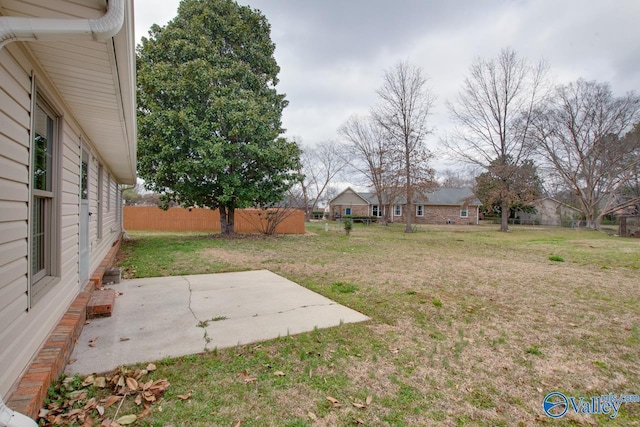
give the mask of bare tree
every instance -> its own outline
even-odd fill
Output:
[[[342,153],[343,147],[335,141],[325,141],[312,148],[302,150],[301,159],[301,179],[300,184],[305,206],[306,220],[308,221],[311,217],[312,211],[317,208],[318,203],[326,192],[332,182],[345,168],[347,164],[344,154]]]
[[[548,92],[546,74],[547,66],[541,61],[534,66],[524,59],[519,57],[512,48],[504,48],[496,59],[486,60],[479,58],[471,65],[468,76],[454,102],[447,103],[456,128],[451,137],[443,142],[459,160],[488,169],[491,164],[501,173],[496,182],[504,187],[503,194],[517,193],[517,189],[510,188],[515,184],[512,174],[530,155],[529,146],[526,142],[531,128],[531,122]],[[504,198],[501,202],[501,231],[508,231],[509,200]],[[498,167],[502,164],[516,167]]]
[[[276,234],[277,227],[298,210],[289,206],[276,206],[268,208],[255,209],[256,215],[252,215],[250,212],[242,211],[240,213],[248,223],[252,225],[255,231],[268,236]]]
[[[559,86],[547,108],[537,117],[532,139],[538,147],[544,159],[551,165],[567,186],[575,192],[589,226],[597,229],[605,215],[640,202],[640,197],[625,197],[623,189],[633,180],[640,164],[640,137],[623,137],[640,118],[640,97],[631,92],[619,98],[614,96],[609,85],[581,79],[567,85]]]
[[[459,169],[445,169],[436,173],[436,181],[443,187],[463,188],[464,187],[473,188],[476,183],[475,177],[480,174],[478,173],[477,168],[469,167]]]
[[[370,117],[365,117],[353,115],[339,128],[339,133],[347,143],[345,154],[347,160],[352,168],[364,177],[366,185],[373,189],[377,197],[380,209],[393,198],[389,193],[390,189],[397,188],[397,172],[392,148],[388,142],[383,128],[374,120]],[[382,210],[382,223],[386,224],[389,219],[389,210]]]
[[[406,223],[405,232],[412,232],[413,197],[416,190],[433,182],[433,170],[428,166],[432,156],[431,152],[427,149],[425,140],[430,131],[427,125],[427,119],[434,101],[434,96],[426,85],[427,81],[422,69],[407,62],[399,62],[392,68],[385,72],[383,85],[377,92],[381,102],[372,112],[372,116],[385,131],[385,135],[393,148],[393,152],[401,166],[402,185],[405,190],[406,202]]]

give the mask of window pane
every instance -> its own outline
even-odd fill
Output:
[[[85,160],[83,155],[83,158],[81,168],[81,197],[84,201],[88,199],[88,164],[86,160]]]
[[[34,158],[33,165],[33,185],[36,190],[51,191],[51,181],[50,177],[51,171],[51,146],[53,134],[53,119],[38,105],[36,106],[33,154]]]
[[[32,275],[35,276],[40,272],[46,269],[45,257],[46,237],[46,226],[45,222],[46,216],[46,207],[47,199],[40,197],[34,197],[32,220]]]

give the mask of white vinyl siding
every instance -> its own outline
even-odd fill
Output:
[[[6,395],[80,290],[78,271],[79,267],[80,137],[86,137],[71,112],[63,108],[67,104],[57,97],[57,89],[49,85],[46,76],[40,78],[42,71],[31,60],[17,42],[0,49],[0,343],[0,394]],[[35,70],[35,80],[59,121],[57,165],[55,177],[57,187],[55,195],[56,214],[54,247],[55,257],[55,283],[47,289],[45,297],[33,294],[30,306],[29,283],[30,259],[29,218],[32,205],[30,198],[30,146],[32,91],[32,70]],[[109,189],[105,186],[103,195],[110,197],[111,210],[103,215],[102,240],[98,242],[95,216],[91,219],[89,272],[94,271],[112,246],[120,231],[116,213],[117,187],[112,170],[103,161],[105,174],[109,174]],[[92,166],[90,180],[91,198],[95,203],[97,168]],[[93,156],[100,156],[92,141],[86,140]]]

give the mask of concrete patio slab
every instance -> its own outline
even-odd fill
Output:
[[[167,357],[175,357],[256,342],[342,324],[370,320],[367,316],[343,306],[267,270],[245,272],[165,277],[127,280],[111,287],[123,294],[116,299],[112,317],[95,319],[84,327],[71,357],[73,361],[66,368],[64,373],[84,375],[111,371],[121,365],[155,361]]]

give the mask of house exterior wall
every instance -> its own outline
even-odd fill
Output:
[[[80,156],[82,139],[91,153],[92,159],[88,183],[92,185],[90,195],[90,212],[97,212],[97,168],[93,162],[101,162],[92,142],[86,139],[71,112],[65,109],[65,101],[56,96],[58,92],[24,47],[17,42],[0,49],[0,343],[0,394],[7,395],[60,318],[83,286],[79,281],[80,183]],[[31,288],[30,268],[32,239],[30,226],[31,198],[31,176],[30,163],[32,154],[31,127],[33,88],[32,74],[37,82],[39,93],[43,94],[56,113],[59,123],[54,162],[55,166],[54,183],[55,188],[53,248],[56,252],[53,280],[36,295]],[[97,215],[90,216],[90,272],[97,267],[121,232],[117,219],[122,217],[115,211],[120,208],[117,186],[105,164],[102,238],[98,240]]]
[[[368,202],[366,201],[351,189],[347,189],[331,201],[330,210],[331,219],[347,215],[347,209],[349,209],[352,216],[366,216],[370,215],[370,208]]]
[[[579,210],[571,207],[551,198],[544,198],[534,202],[533,205],[536,209],[536,213],[534,214],[519,212],[518,216],[523,223],[556,226],[560,226],[568,221],[579,220],[582,214]]]
[[[416,216],[416,207],[418,204],[413,206],[412,219],[412,223],[417,224],[478,224],[478,211],[477,206],[467,206],[467,217],[460,217],[462,206],[438,205],[423,205],[423,216]],[[392,217],[392,221],[401,223],[406,221],[407,210],[406,205],[402,205],[402,215]]]

